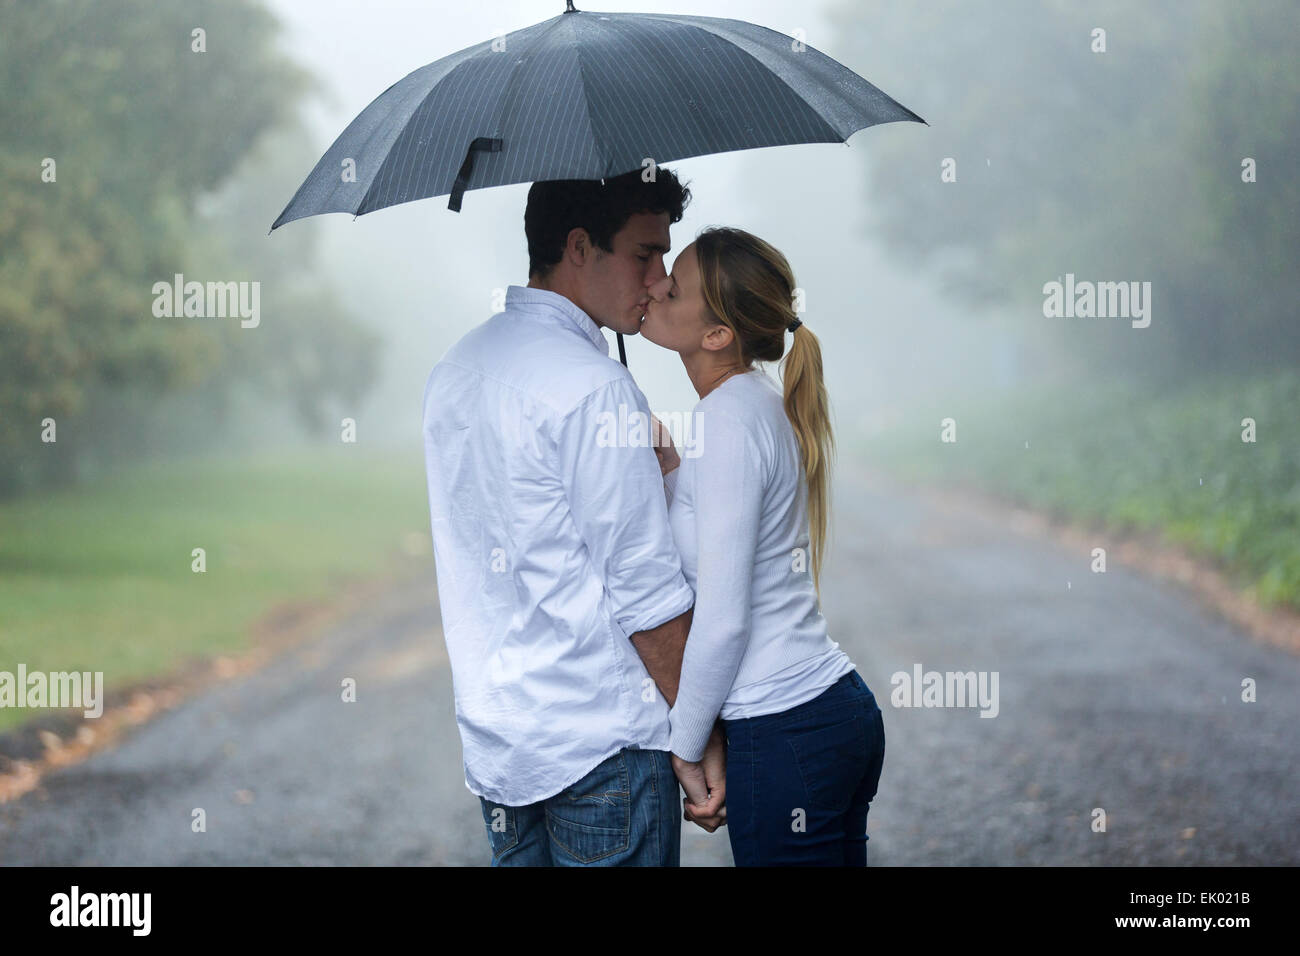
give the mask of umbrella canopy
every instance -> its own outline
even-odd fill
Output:
[[[738,20],[677,15],[601,13],[577,10],[570,8],[549,20],[469,48],[422,67],[387,89],[358,115],[323,156],[271,228],[307,216],[341,211],[356,215],[428,197],[450,195],[449,208],[459,211],[464,190],[554,179],[605,179],[643,167],[646,158],[660,164],[688,157],[768,146],[845,141],[856,131],[880,123],[924,120],[837,61],[776,31]]]

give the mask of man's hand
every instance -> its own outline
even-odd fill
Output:
[[[665,476],[680,466],[680,458],[675,449],[669,430],[652,414],[652,442],[661,470],[661,474]]]
[[[695,823],[710,833],[726,824],[725,790],[726,772],[726,741],[722,723],[718,721],[715,725],[699,765],[703,772],[708,793],[708,801],[702,806],[693,806],[684,802],[685,819]]]

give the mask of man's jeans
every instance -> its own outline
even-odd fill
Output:
[[[681,818],[679,787],[668,752],[626,748],[606,759],[580,780],[554,796],[526,806],[512,807],[480,798],[494,866],[679,866]]]

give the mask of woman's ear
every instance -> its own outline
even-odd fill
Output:
[[[709,327],[703,339],[702,346],[705,350],[718,351],[729,349],[734,339],[732,329],[724,324],[717,324]]]

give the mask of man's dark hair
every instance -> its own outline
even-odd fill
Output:
[[[595,245],[607,252],[613,252],[613,238],[625,225],[632,215],[643,212],[669,214],[671,224],[680,221],[692,195],[671,170],[658,166],[653,182],[643,182],[641,169],[603,180],[564,180],[534,182],[529,191],[525,215],[525,230],[530,260],[529,275],[545,279],[561,260],[568,235],[575,228],[585,228]]]

